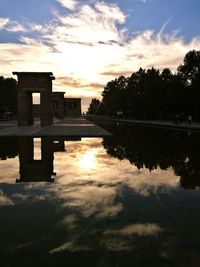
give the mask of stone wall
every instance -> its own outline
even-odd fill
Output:
[[[53,92],[52,95],[53,109],[53,113],[54,117],[61,119],[64,119],[64,92]]]
[[[65,98],[64,101],[64,108],[65,116],[68,117],[80,117],[81,115],[81,99],[79,98]]]

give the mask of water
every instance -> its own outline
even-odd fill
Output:
[[[161,130],[145,127],[131,127],[112,127],[113,137],[101,138],[86,138],[66,140],[57,138],[44,138],[40,139],[24,138],[0,138],[0,266],[129,266],[200,266],[200,168],[199,159],[200,135],[196,133]]]

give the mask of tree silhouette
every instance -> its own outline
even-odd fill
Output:
[[[97,114],[100,106],[100,101],[98,99],[94,98],[94,100],[93,98],[89,106],[87,113],[88,114],[92,115]]]
[[[178,66],[178,74],[182,81],[182,83],[186,90],[189,104],[188,105],[188,109],[190,112],[195,118],[195,119],[200,120],[200,110],[199,106],[200,92],[200,51],[196,51],[195,50],[188,52],[185,56],[183,65]]]
[[[120,77],[116,79],[109,82],[104,89],[104,90],[102,94],[103,98],[102,102],[103,102],[105,108],[105,112],[110,115],[116,115],[119,113],[124,111],[126,103],[126,102],[123,101],[126,100],[126,96],[127,84],[128,79],[123,76],[120,76]]]
[[[12,115],[16,115],[17,111],[17,82],[15,79],[11,78],[5,78],[1,76],[0,79],[0,117],[4,116],[7,114]]]
[[[176,114],[186,118],[188,115],[192,115],[196,121],[200,121],[200,108],[199,104],[200,94],[200,51],[193,50],[187,53],[184,58],[183,64],[177,68],[177,73],[173,74],[169,68],[165,68],[162,72],[154,68],[148,69],[146,70],[141,68],[129,77],[121,76],[107,83],[102,93],[102,102],[103,108],[101,111],[108,115],[115,116],[123,115],[123,118],[144,119],[153,119],[172,120]],[[99,109],[95,109],[96,114],[102,113]]]

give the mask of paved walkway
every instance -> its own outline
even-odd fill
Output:
[[[167,121],[151,120],[131,120],[117,119],[113,119],[113,121],[124,123],[128,123],[137,125],[146,126],[162,127],[167,128],[172,128],[182,130],[180,129],[189,130],[193,130],[200,131],[200,123],[193,122],[190,126],[188,123],[183,123],[180,125],[176,124],[171,121]]]
[[[111,134],[107,131],[103,129],[91,122],[83,118],[66,118],[63,120],[56,120],[51,126],[41,127],[40,125],[40,121],[38,120],[35,121],[33,126],[22,126],[18,127],[16,121],[6,121],[0,122],[0,136],[25,136],[40,137],[45,136],[68,137],[97,137],[110,136]]]

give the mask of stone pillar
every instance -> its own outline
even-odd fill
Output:
[[[64,92],[53,92],[52,94],[53,108],[53,112],[55,117],[59,119],[64,119]]]
[[[77,116],[81,116],[82,115],[81,104],[81,99],[77,99]]]
[[[53,122],[53,118],[52,101],[52,97],[51,93],[47,92],[41,92],[40,97],[40,110],[41,126],[47,126],[52,124]]]
[[[24,91],[20,91],[18,94],[18,126],[31,125],[33,124],[32,105],[32,93]]]

